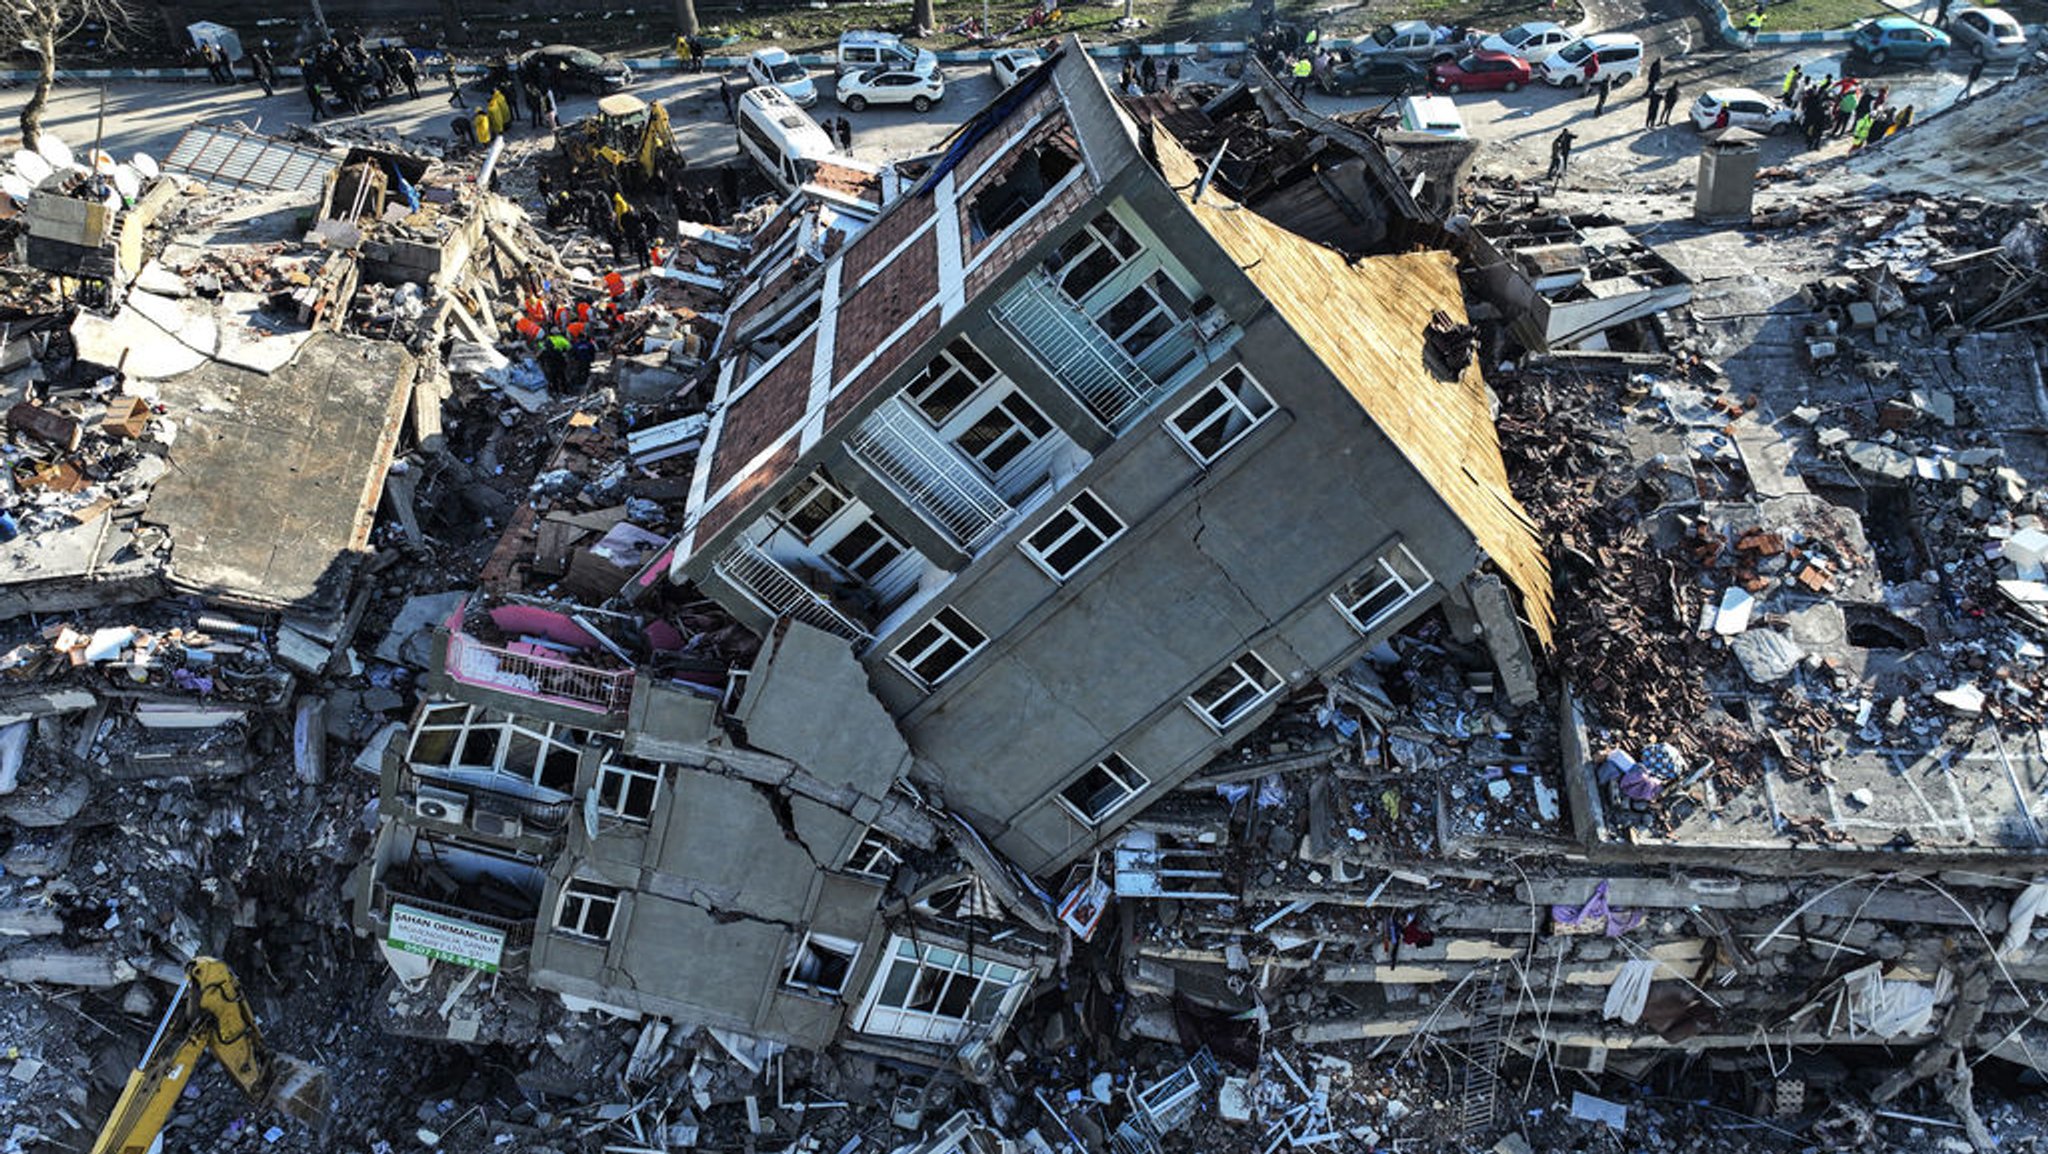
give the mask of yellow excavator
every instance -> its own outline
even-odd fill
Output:
[[[650,103],[629,94],[617,93],[600,98],[597,113],[560,129],[557,139],[559,148],[573,169],[586,169],[598,163],[609,165],[623,178],[636,170],[642,182],[652,179],[669,164],[679,166],[682,160],[666,110],[658,101]]]
[[[93,1146],[91,1154],[146,1154],[158,1140],[176,1102],[202,1056],[210,1051],[252,1100],[319,1128],[325,1121],[329,1098],[326,1072],[299,1060],[269,1052],[230,968],[217,958],[197,957],[187,965],[185,979]]]

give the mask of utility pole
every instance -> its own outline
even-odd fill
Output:
[[[318,30],[323,41],[331,35],[321,4],[321,0],[310,0],[313,16]]]

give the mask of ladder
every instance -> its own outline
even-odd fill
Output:
[[[1496,965],[1474,990],[1469,1021],[1463,1047],[1465,1066],[1456,1110],[1460,1134],[1470,1139],[1494,1130],[1500,1065],[1504,1050],[1503,1038],[1507,1027],[1506,984],[1500,967]]]

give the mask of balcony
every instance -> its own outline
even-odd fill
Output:
[[[428,777],[408,768],[400,770],[398,782],[402,803],[422,818],[443,821],[487,836],[505,838],[530,833],[557,841],[566,831],[576,804],[570,800],[551,801],[522,797],[453,777]],[[423,811],[418,804],[422,797],[430,799],[460,794],[459,820],[436,817]]]
[[[942,439],[899,398],[892,399],[864,420],[848,442],[852,453],[910,504],[970,552],[989,539],[1014,511],[1008,502],[951,444]]]
[[[1212,361],[1242,333],[1214,308],[1182,320],[1133,358],[1085,312],[1042,276],[1031,276],[1014,287],[996,305],[995,316],[1098,421],[1120,434],[1159,397],[1187,379],[1192,369]]]
[[[768,554],[750,543],[738,542],[726,550],[713,564],[713,571],[740,591],[761,610],[777,620],[788,617],[860,644],[873,640],[870,630]]]
[[[443,670],[454,682],[508,693],[547,703],[603,714],[623,712],[630,703],[634,674],[631,668],[604,668],[580,663],[555,649],[535,642],[521,641],[492,645],[461,631],[460,623],[451,621]]]

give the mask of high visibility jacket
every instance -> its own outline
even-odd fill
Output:
[[[1292,75],[1298,78],[1308,78],[1312,72],[1312,63],[1305,58],[1296,61],[1292,68]]]
[[[477,145],[485,145],[489,143],[492,136],[493,126],[492,119],[486,111],[479,109],[473,118],[473,131]]]

